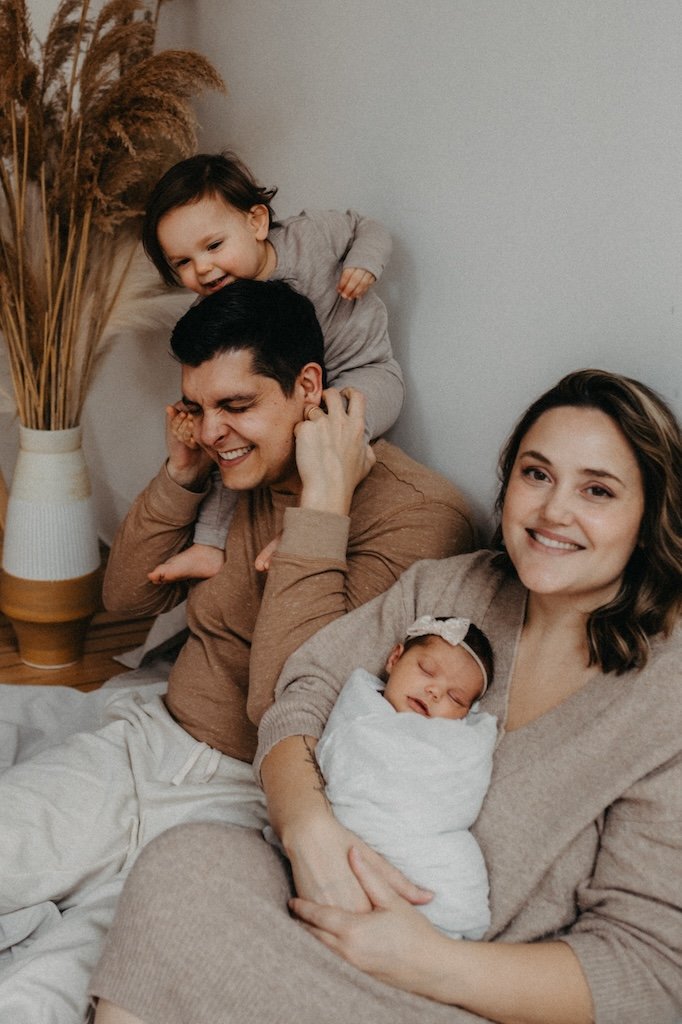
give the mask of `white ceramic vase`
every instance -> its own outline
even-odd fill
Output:
[[[0,607],[10,620],[16,632],[22,661],[40,668],[58,668],[77,661],[81,655],[87,627],[100,601],[100,558],[95,514],[87,468],[82,448],[81,426],[63,430],[35,430],[20,426],[20,448],[8,502],[3,549],[3,571],[0,575]]]

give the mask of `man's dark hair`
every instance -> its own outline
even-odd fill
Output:
[[[323,337],[312,302],[283,282],[263,282],[252,280],[238,280],[192,306],[177,323],[171,335],[171,348],[174,356],[181,364],[196,367],[222,353],[248,349],[252,354],[254,373],[275,379],[287,397],[291,397],[299,372],[307,363],[317,363],[322,367],[325,386]]]

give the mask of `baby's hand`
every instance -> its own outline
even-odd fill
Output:
[[[280,542],[281,532],[271,541],[267,545],[258,555],[255,560],[255,568],[261,572],[266,572],[270,569],[271,560]]]
[[[194,438],[193,423],[193,419],[192,414],[176,407],[174,416],[170,421],[170,429],[174,437],[193,451],[200,447]]]
[[[358,299],[365,295],[371,286],[375,284],[376,280],[375,276],[367,270],[359,268],[346,267],[342,272],[337,288],[337,292],[346,300],[351,300]]]
[[[166,406],[166,437],[169,456],[167,464],[168,473],[175,482],[188,489],[200,489],[207,477],[212,463],[210,458],[195,439],[193,434],[192,417],[183,407],[182,402]]]

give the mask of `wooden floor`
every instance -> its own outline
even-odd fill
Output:
[[[39,669],[25,665],[20,659],[13,629],[6,617],[0,611],[0,684],[52,685],[68,685],[84,691],[95,689],[110,678],[127,669],[113,658],[142,644],[153,622],[153,618],[138,618],[110,613],[102,609],[94,616],[89,628],[83,657],[78,663],[61,669]],[[0,472],[0,562],[2,554],[2,540],[6,502],[6,491]],[[101,570],[103,576],[108,551],[105,545],[101,544],[102,565]]]
[[[90,626],[83,658],[77,663],[66,668],[50,670],[33,668],[25,665],[20,660],[12,627],[6,618],[0,613],[0,683],[8,684],[55,685],[69,685],[84,691],[94,689],[113,676],[127,669],[112,657],[136,647],[143,642],[154,619],[131,619],[103,611],[95,615]]]
[[[142,644],[153,622],[153,618],[136,618],[107,612],[102,609],[94,616],[90,625],[82,659],[75,664],[61,669],[39,669],[25,665],[20,659],[13,629],[6,617],[0,611],[0,684],[57,685],[71,686],[83,691],[93,690],[112,677],[126,670],[125,666],[114,660],[114,656],[130,650]],[[0,561],[2,553],[2,539],[6,501],[3,497],[2,475],[0,473]],[[103,575],[109,549],[100,543],[102,562],[101,571]]]

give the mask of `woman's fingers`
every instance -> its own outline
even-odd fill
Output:
[[[433,892],[418,886],[408,879],[395,867],[374,851],[351,846],[349,853],[349,862],[354,873],[363,889],[374,906],[388,906],[386,893],[401,898],[414,905],[422,905],[430,902],[433,897]],[[378,902],[374,899],[375,894]]]

